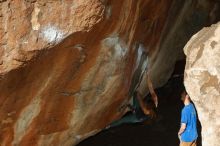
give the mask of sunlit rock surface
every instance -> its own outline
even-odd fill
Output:
[[[0,0],[0,124],[0,146],[42,146],[57,145],[68,146],[73,145],[87,137],[96,133],[113,121],[119,118],[126,112],[123,105],[127,103],[134,90],[141,80],[140,78],[146,66],[151,69],[150,73],[153,83],[157,87],[163,85],[168,79],[173,69],[176,60],[182,58],[183,54],[181,50],[189,36],[205,25],[215,22],[219,9],[217,2],[206,0],[197,1],[167,0],[156,1],[152,0],[68,0],[59,1],[51,0]],[[146,93],[145,80],[141,84],[142,93]],[[142,54],[147,51],[148,58]]]
[[[185,47],[184,50],[187,57],[185,72],[185,82],[186,88],[188,92],[195,104],[197,109],[199,118],[201,122],[202,130],[202,142],[203,146],[219,146],[220,140],[219,136],[220,134],[220,65],[220,23],[216,24],[211,26],[212,27],[205,28],[200,31],[192,37]]]

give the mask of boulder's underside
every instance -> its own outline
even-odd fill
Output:
[[[123,107],[128,102],[139,82],[141,94],[146,94],[147,90],[144,76],[142,81],[140,77],[147,66],[150,71],[150,76],[155,87],[162,86],[169,78],[173,70],[175,62],[184,57],[182,49],[190,37],[204,26],[214,23],[219,20],[220,8],[218,0],[157,0],[64,0],[60,1],[50,0],[0,0],[0,146],[7,146],[55,146],[69,146],[74,145],[85,138],[96,133],[113,121],[120,118],[126,111]],[[217,75],[213,75],[214,84],[218,85]],[[204,95],[210,93],[204,89]],[[210,102],[215,99],[213,94],[213,100],[210,96]],[[200,111],[204,110],[202,106]]]

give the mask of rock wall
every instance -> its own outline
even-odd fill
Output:
[[[147,64],[150,69],[154,85],[160,86],[166,82],[172,72],[175,61],[183,56],[180,50],[190,35],[199,28],[216,20],[219,8],[215,1],[203,0],[198,1],[190,0],[186,2],[181,0],[163,0],[159,1],[149,0],[77,0],[70,1],[66,0],[59,1],[49,0],[0,0],[0,104],[0,145],[5,146],[42,146],[55,145],[70,146],[99,131],[114,120],[120,118],[126,111],[123,107],[128,101],[135,86],[141,81],[140,76]],[[146,93],[146,86],[144,80],[141,84],[142,92]],[[186,31],[190,25],[199,27],[190,31]],[[181,36],[187,32],[186,38]],[[179,46],[172,47],[174,43]],[[148,63],[146,54],[148,54]]]
[[[186,59],[185,76],[184,82],[186,87],[187,91],[195,104],[197,109],[199,118],[201,122],[202,130],[202,146],[218,146],[220,142],[220,137],[219,139],[220,131],[220,72],[220,65],[219,67],[220,59],[220,22],[208,28],[204,28],[192,37],[185,47],[184,51],[187,57]]]
[[[220,1],[212,0],[189,0],[185,1],[179,0],[173,0],[170,4],[169,14],[166,19],[167,19],[164,28],[160,37],[159,42],[152,42],[151,40],[147,39],[144,40],[146,48],[150,50],[149,55],[149,62],[148,67],[151,71],[150,72],[151,78],[155,87],[159,87],[165,84],[169,78],[173,71],[176,61],[180,59],[184,59],[185,57],[182,49],[188,41],[192,35],[199,31],[205,26],[209,26],[214,23],[220,20]],[[143,93],[147,92],[146,91],[146,84],[145,78],[141,84]],[[149,44],[153,45],[149,47]],[[154,36],[156,35],[151,35]]]

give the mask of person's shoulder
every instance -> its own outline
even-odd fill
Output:
[[[194,104],[190,103],[190,107],[188,107],[192,110],[195,110],[195,108]]]
[[[191,105],[186,105],[188,106],[184,106],[182,110],[182,112],[189,112],[187,111],[191,110]]]
[[[182,110],[182,113],[185,113],[187,111],[187,107],[185,105]]]
[[[191,103],[187,106],[190,108],[194,108],[194,107],[193,103]]]

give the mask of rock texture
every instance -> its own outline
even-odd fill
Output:
[[[151,70],[152,79],[155,86],[161,86],[166,82],[172,72],[175,61],[183,56],[180,50],[191,34],[205,25],[212,23],[218,19],[219,3],[212,0],[189,1],[175,0],[162,0],[158,1],[150,0],[64,0],[57,1],[52,0],[0,0],[0,124],[0,146],[42,146],[55,145],[70,146],[99,131],[114,120],[119,118],[126,112],[123,105],[127,103],[137,84],[141,81],[140,77],[147,65]],[[142,92],[146,94],[146,86],[144,80],[141,84]],[[193,29],[187,32],[190,25]]]
[[[208,28],[204,28],[192,37],[185,47],[184,51],[187,57],[186,65],[185,70],[185,79],[184,83],[189,94],[193,100],[196,106],[198,113],[199,118],[201,122],[202,128],[202,142],[203,146],[218,146],[220,142],[220,137],[219,139],[220,131],[220,65],[219,67],[220,59],[220,22]]]

